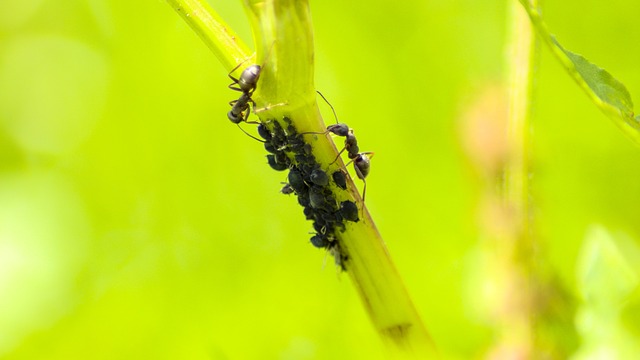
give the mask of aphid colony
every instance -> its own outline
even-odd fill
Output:
[[[233,81],[229,88],[242,92],[240,99],[229,102],[232,107],[227,116],[234,124],[247,123],[259,123],[257,130],[268,153],[267,162],[274,170],[281,171],[289,170],[288,181],[280,191],[284,194],[295,193],[307,219],[312,220],[315,233],[310,240],[313,245],[319,248],[326,248],[336,256],[336,262],[343,267],[346,259],[340,250],[335,237],[336,231],[345,231],[346,221],[359,222],[359,210],[357,204],[349,200],[338,203],[330,185],[331,181],[341,190],[347,190],[346,173],[341,168],[329,173],[323,170],[313,154],[311,145],[305,142],[303,136],[307,134],[326,134],[331,133],[345,138],[344,147],[334,161],[346,150],[350,160],[346,167],[353,162],[356,175],[364,181],[370,170],[370,160],[366,152],[361,153],[352,130],[346,124],[340,123],[328,126],[326,132],[316,133],[299,133],[290,119],[286,117],[280,122],[270,118],[263,123],[247,121],[251,111],[255,111],[255,103],[251,97],[255,89],[260,76],[261,66],[253,65],[245,69],[238,79],[228,74]],[[366,192],[366,182],[364,182],[363,203]]]

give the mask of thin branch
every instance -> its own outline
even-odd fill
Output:
[[[232,29],[228,27],[216,12],[208,5],[206,1],[194,0],[166,0],[169,5],[173,8],[204,42],[214,54],[226,69],[230,70],[240,63],[247,60],[250,56],[249,48],[237,36]]]
[[[256,104],[256,112],[264,126],[273,131],[276,123],[283,129],[293,126],[298,134],[308,132],[322,132],[326,129],[317,106],[313,78],[313,35],[308,2],[304,0],[259,0],[247,2],[257,47],[259,63],[262,69],[257,88],[252,97]],[[348,191],[342,191],[331,185],[337,203],[348,200],[361,206],[361,219],[357,222],[345,222],[345,232],[336,231],[330,250],[336,258],[338,264],[348,272],[375,327],[387,345],[394,358],[431,358],[436,357],[435,348],[407,292],[382,239],[351,178],[347,177]],[[228,69],[247,58],[245,48],[217,16],[212,15],[209,8],[195,0],[167,0],[182,16],[214,52]],[[327,136],[305,135],[301,138],[311,146],[313,156],[321,168],[328,173],[345,168],[342,160],[334,161],[338,153],[335,145]],[[289,153],[293,165],[297,160]]]

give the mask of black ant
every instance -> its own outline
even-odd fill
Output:
[[[334,124],[327,126],[327,131],[323,132],[309,132],[304,134],[325,134],[332,133],[338,136],[345,137],[345,145],[336,158],[332,163],[336,161],[346,149],[350,160],[345,166],[346,167],[352,163],[353,163],[356,174],[364,183],[363,194],[363,204],[366,196],[366,177],[370,171],[370,159],[375,154],[372,152],[360,152],[357,141],[352,129],[347,124],[338,122],[337,115],[333,107],[323,95],[323,94],[318,91],[317,92],[330,107],[336,120],[336,124]]]
[[[228,75],[233,82],[227,87],[233,90],[242,92],[242,95],[236,100],[229,102],[232,107],[227,115],[229,120],[240,128],[245,134],[254,139],[261,142],[265,142],[265,141],[257,138],[246,132],[239,124],[242,122],[253,124],[259,124],[259,122],[253,121],[248,121],[251,110],[256,108],[256,104],[251,97],[256,89],[257,83],[259,79],[261,71],[261,65],[252,65],[243,70],[239,78],[232,77],[232,73],[240,67],[245,62],[240,62]]]
[[[251,109],[252,104],[254,109],[257,106],[251,97],[256,88],[261,72],[261,65],[252,65],[243,70],[239,78],[235,78],[231,74],[241,66],[245,62],[242,62],[235,67],[228,75],[233,82],[228,86],[230,89],[241,92],[242,94],[239,99],[228,102],[233,107],[227,114],[230,121],[236,124],[238,124],[243,121],[248,122],[247,120]]]

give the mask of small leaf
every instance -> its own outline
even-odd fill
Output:
[[[633,103],[630,94],[624,85],[605,70],[592,63],[582,56],[565,49],[549,31],[541,16],[540,12],[527,0],[519,0],[528,14],[534,27],[538,31],[539,35],[547,45],[566,70],[599,108],[612,117],[616,125],[640,147],[640,115],[634,118]]]
[[[590,62],[582,56],[567,50],[562,47],[554,36],[552,36],[553,43],[565,53],[573,63],[576,70],[591,89],[601,100],[617,108],[624,114],[629,116],[633,116],[633,105],[631,97],[625,86],[605,70]]]

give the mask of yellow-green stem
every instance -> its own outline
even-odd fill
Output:
[[[500,276],[504,277],[503,302],[500,323],[501,338],[499,351],[506,352],[507,356],[530,358],[534,352],[533,335],[532,296],[530,270],[532,251],[530,222],[529,185],[530,163],[529,159],[530,145],[530,120],[535,48],[535,39],[532,27],[528,20],[526,12],[514,1],[510,1],[510,11],[509,36],[507,56],[508,71],[507,153],[505,161],[502,195],[502,207],[508,223],[507,231],[504,232],[505,238],[500,239],[496,249],[499,253],[498,263],[503,267]]]
[[[286,129],[285,116],[290,119],[298,132],[321,132],[326,129],[317,106],[313,78],[313,35],[308,2],[304,0],[248,0],[247,4],[262,69],[260,80],[253,97],[260,120],[268,126],[278,120]],[[393,358],[436,358],[435,347],[412,302],[381,237],[352,180],[348,176],[348,191],[335,191],[337,201],[351,200],[362,206],[360,222],[348,222],[345,231],[337,234],[338,247],[336,256],[343,259],[343,265],[351,278],[375,327],[387,345]],[[167,0],[182,16],[215,53],[228,70],[247,58],[243,45],[208,7],[195,0]],[[304,139],[312,145],[313,153],[322,168],[329,172],[345,166],[342,160],[334,161],[338,153],[335,144],[326,136],[307,135]]]
[[[209,6],[206,1],[194,0],[165,0],[185,21],[204,42],[228,71],[234,68],[238,64],[249,59],[250,53],[248,48],[244,42],[239,38]]]

